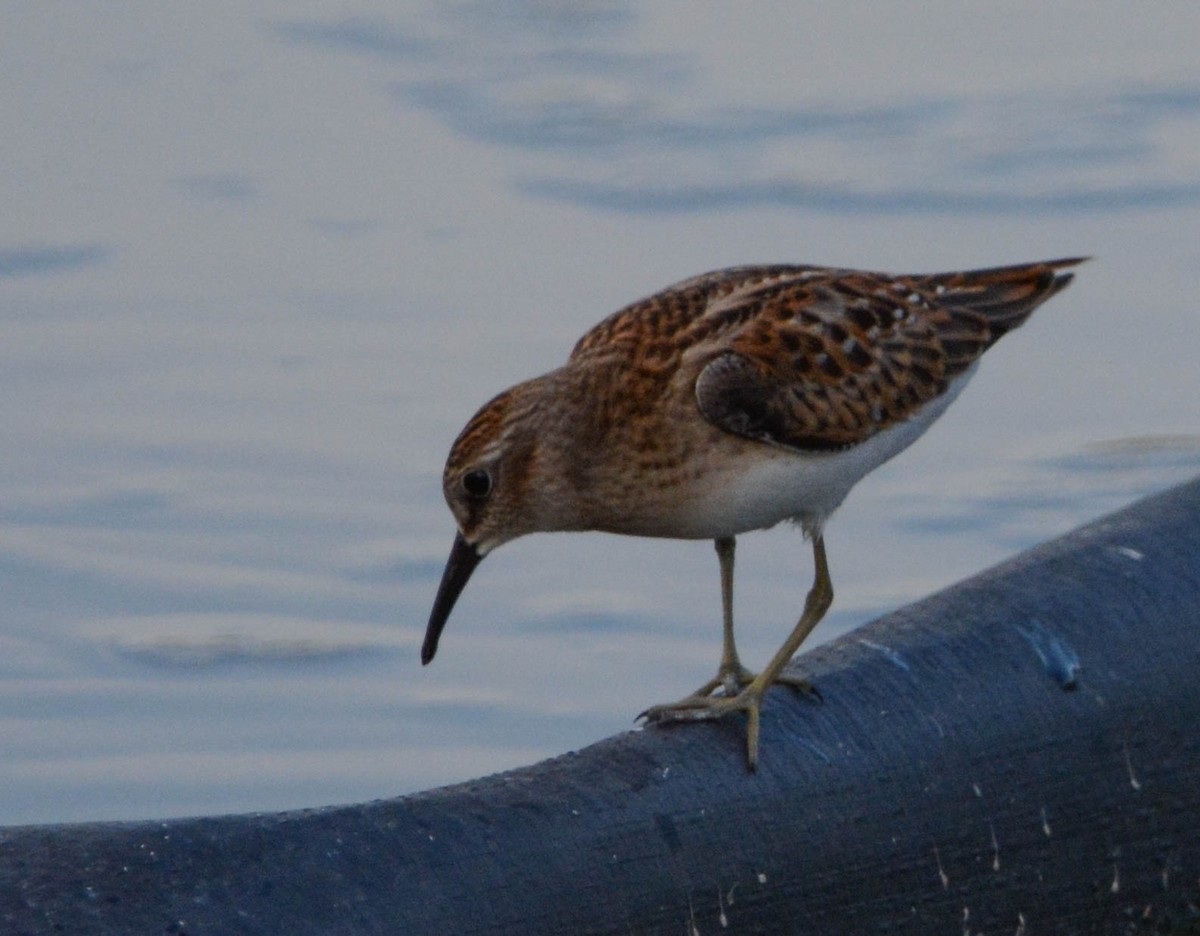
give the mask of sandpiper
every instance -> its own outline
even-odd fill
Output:
[[[758,763],[759,709],[768,688],[777,681],[808,689],[808,685],[783,669],[831,604],[833,593],[823,542],[823,525],[858,480],[914,442],[952,402],[972,375],[983,352],[1073,279],[1068,269],[1085,258],[928,275],[899,275],[800,265],[742,266],[689,278],[606,318],[581,338],[564,366],[508,389],[479,409],[454,442],[443,474],[444,493],[459,528],[432,610],[420,658],[429,664],[452,608],[477,564],[496,547],[525,534],[540,531],[595,530],[642,536],[713,540],[719,557],[723,612],[723,651],[716,676],[676,703],[654,706],[641,715],[650,722],[710,719],[746,712],[748,766]],[[756,675],[741,664],[734,641],[732,602],[735,536],[794,520],[812,543],[816,574],[797,625],[764,669]]]

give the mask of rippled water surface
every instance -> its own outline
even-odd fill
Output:
[[[529,762],[628,728],[635,712],[688,691],[710,674],[719,650],[717,565],[710,545],[583,535],[533,537],[505,547],[478,570],[428,669],[416,652],[453,529],[439,489],[444,452],[471,411],[504,386],[559,364],[581,331],[615,308],[694,272],[745,262],[790,260],[913,272],[1092,253],[1075,284],[992,352],[967,392],[918,445],[862,483],[827,531],[838,602],[817,637],[827,638],[1199,470],[1200,77],[1195,56],[1200,6],[1178,3],[841,4],[556,2],[143,3],[11,5],[0,38],[0,332],[0,823],[270,810],[388,796]],[[745,656],[761,661],[791,627],[811,575],[808,548],[787,527],[741,539],[737,602]]]

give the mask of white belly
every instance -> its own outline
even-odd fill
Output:
[[[950,405],[974,373],[974,366],[952,382],[945,393],[922,408],[914,417],[887,429],[863,443],[842,451],[804,453],[784,448],[754,447],[745,457],[709,472],[702,484],[703,492],[690,500],[679,529],[665,535],[683,538],[716,538],[769,527],[789,518],[800,522],[808,533],[817,532],[860,479],[914,442]]]

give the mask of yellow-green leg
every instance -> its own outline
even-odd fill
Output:
[[[716,546],[721,565],[723,605],[725,617],[724,648],[717,676],[694,693],[677,702],[652,707],[640,716],[650,722],[704,720],[716,719],[737,711],[747,713],[747,758],[750,769],[755,769],[758,757],[759,711],[763,697],[770,686],[779,681],[811,691],[806,681],[781,672],[831,605],[833,597],[832,581],[829,575],[823,538],[819,535],[813,538],[815,572],[813,584],[807,596],[802,615],[791,633],[760,674],[754,675],[740,664],[734,644],[732,614],[733,538],[716,540]],[[725,695],[713,695],[717,687],[722,687]]]
[[[719,558],[723,620],[723,651],[717,674],[689,697],[707,697],[720,688],[725,696],[734,696],[757,675],[742,665],[737,652],[734,633],[733,610],[733,580],[736,541],[734,537],[715,539],[715,548]]]

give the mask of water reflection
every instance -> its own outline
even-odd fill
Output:
[[[821,183],[778,181],[749,182],[712,180],[691,186],[649,184],[643,187],[550,179],[527,179],[517,183],[523,193],[594,208],[630,213],[683,213],[751,207],[786,208],[837,214],[964,215],[993,215],[1016,214],[1034,217],[1185,205],[1200,201],[1200,185],[1152,185],[1114,186],[1103,190],[1083,189],[1023,195],[1016,193],[993,193],[921,188],[868,191]]]
[[[41,245],[0,249],[0,277],[4,278],[63,273],[102,262],[109,254],[109,249],[102,245]]]
[[[448,441],[486,394],[555,364],[582,330],[623,301],[710,266],[775,259],[919,268],[1096,252],[1066,297],[990,355],[974,384],[925,440],[856,489],[829,534],[839,598],[819,637],[831,635],[1200,470],[1196,436],[1197,426],[1195,289],[1200,101],[1191,45],[1155,43],[1151,67],[1097,54],[1069,74],[1038,68],[987,90],[924,81],[862,53],[878,40],[850,20],[861,7],[830,7],[820,43],[858,79],[854,91],[806,91],[816,69],[761,6],[737,7],[737,36],[708,11],[668,20],[659,6],[612,0],[437,3],[364,1],[353,16],[310,18],[277,0],[264,13],[214,18],[199,5],[176,5],[173,17],[111,18],[100,5],[23,4],[0,36],[0,98],[23,131],[6,136],[6,230],[0,234],[0,417],[6,434],[0,457],[0,822],[274,809],[384,796],[528,762],[629,727],[636,710],[679,695],[710,674],[720,643],[716,560],[709,545],[584,536],[522,540],[480,570],[434,668],[421,670],[416,651],[452,532],[438,478]],[[766,658],[801,604],[811,571],[798,533],[782,527],[739,544],[738,614],[748,662]],[[885,42],[914,50],[945,25],[948,6],[907,10],[905,28]],[[1124,49],[1130,24],[1091,22]]]
[[[333,50],[342,50],[392,61],[405,60],[429,54],[436,47],[435,43],[411,35],[385,19],[361,16],[347,16],[326,20],[283,20],[270,23],[267,27],[269,32],[286,41],[309,44]]]
[[[534,166],[516,161],[511,183],[522,194],[623,213],[658,214],[769,206],[842,214],[1011,214],[1041,216],[1179,206],[1200,201],[1200,172],[1182,148],[1200,123],[1200,87],[1147,84],[1114,91],[1106,80],[1092,89],[921,97],[899,88],[892,99],[809,103],[804,106],[772,107],[720,93],[698,63],[673,54],[634,52],[637,20],[632,4],[589,4],[580,9],[546,2],[496,6],[466,2],[446,7],[434,30],[427,24],[353,20],[291,21],[274,27],[285,38],[380,57],[411,66],[392,85],[403,103],[426,110],[466,139],[548,157]]]
[[[1116,510],[1145,494],[1200,475],[1200,435],[1173,434],[1134,437],[1090,443],[1077,450],[1026,460],[1001,475],[974,472],[959,485],[949,478],[944,495],[934,503],[924,503],[915,511],[898,502],[894,506],[897,530],[921,536],[977,534],[1013,550],[1025,548],[1084,517]]]
[[[257,194],[259,187],[257,181],[242,175],[229,173],[203,174],[182,177],[172,180],[172,184],[179,190],[188,196],[207,201],[228,202],[238,202],[247,200]]]

